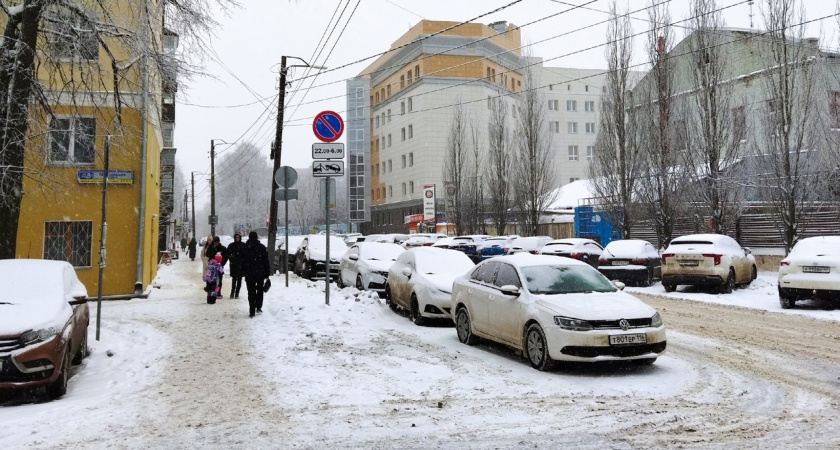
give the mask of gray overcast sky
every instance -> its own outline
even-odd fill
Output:
[[[212,41],[216,55],[205,62],[206,71],[213,76],[198,79],[180,87],[175,134],[178,167],[188,178],[191,171],[209,172],[210,139],[222,139],[228,142],[250,142],[263,149],[266,160],[275,131],[278,68],[281,55],[301,57],[311,64],[335,68],[387,50],[391,43],[422,19],[453,21],[469,20],[508,4],[513,0],[362,0],[347,23],[358,0],[243,0],[243,7],[232,11],[229,16],[218,15],[221,25]],[[583,30],[533,45],[533,54],[544,59],[557,58],[544,64],[551,67],[604,68],[603,47],[564,56],[603,43],[605,39],[605,24],[599,24],[607,18],[608,1],[570,0],[524,0],[508,8],[477,20],[482,23],[505,21],[521,26],[571,8],[570,4],[586,5],[586,9],[580,8],[522,28],[523,43],[540,41],[578,29]],[[312,132],[312,116],[323,110],[342,112],[345,108],[345,80],[359,74],[373,59],[346,68],[325,73],[314,80],[315,86],[334,83],[304,92],[313,79],[294,81],[304,75],[304,69],[291,69],[288,78],[292,83],[287,91],[282,163],[295,167],[305,167],[311,164],[311,144],[317,141]],[[723,12],[728,27],[746,28],[750,26],[750,6],[744,0],[719,0],[719,7],[731,6]],[[823,36],[822,46],[837,47],[838,21],[834,17],[808,26],[808,36]],[[806,17],[810,20],[836,13],[835,0],[805,0]],[[326,47],[317,59],[312,56],[338,7],[337,17],[348,4]],[[670,4],[672,19],[676,21],[687,18],[688,0],[672,0]],[[207,196],[205,177],[196,176],[196,191],[200,198]],[[760,0],[753,7],[755,28],[761,28]],[[647,30],[646,20],[633,20],[634,31],[638,33]],[[218,177],[242,177],[248,175],[234,169],[226,173],[217,173]],[[633,0],[628,2],[632,10],[645,8],[647,1]],[[234,147],[217,145],[217,154]],[[637,62],[644,62],[640,48],[635,54]],[[641,19],[647,18],[645,10],[633,16]],[[682,38],[683,30],[677,30],[678,39]],[[640,37],[636,44],[638,49],[644,38]],[[298,103],[315,102],[297,107]]]

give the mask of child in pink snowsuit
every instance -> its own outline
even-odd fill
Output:
[[[209,261],[203,278],[206,283],[205,291],[207,292],[207,304],[215,304],[220,289],[219,282],[220,275],[224,273],[224,268],[221,264],[223,258],[221,254],[216,254],[214,258]]]

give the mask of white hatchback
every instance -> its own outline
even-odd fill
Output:
[[[585,263],[567,258],[521,253],[490,259],[481,263],[469,273],[455,280],[452,291],[453,318],[459,340],[471,346],[480,337],[508,345],[523,352],[533,367],[539,370],[548,370],[556,360],[575,361],[637,360],[642,363],[653,363],[666,347],[666,332],[660,316],[655,309],[619,289],[596,270]]]
[[[698,234],[682,236],[673,240],[661,256],[662,284],[666,292],[673,292],[679,284],[690,285],[712,286],[722,293],[731,293],[737,284],[748,285],[757,277],[757,268],[755,259],[748,248],[742,248],[732,237],[716,234]]]
[[[794,307],[797,300],[816,298],[826,300],[832,303],[840,302],[840,236],[822,236],[802,239],[794,246],[789,255],[780,262],[778,277],[778,288],[780,304],[785,309]]]

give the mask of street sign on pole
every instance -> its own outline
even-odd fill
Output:
[[[313,131],[317,138],[324,142],[334,142],[340,138],[344,130],[344,123],[341,117],[336,113],[332,111],[324,111],[318,114],[317,114],[313,122]]]
[[[208,225],[217,225],[217,216],[215,215],[209,215],[208,218]]]
[[[344,143],[312,143],[312,159],[343,159],[345,154],[345,147]]]
[[[295,169],[289,166],[283,166],[278,168],[274,175],[274,179],[281,188],[290,188],[295,185],[298,178],[298,175]]]
[[[313,177],[329,177],[344,176],[344,161],[339,160],[331,161],[318,160],[313,162],[312,167],[313,173]]]
[[[279,188],[275,190],[275,201],[283,201],[298,200],[298,189],[291,189]]]

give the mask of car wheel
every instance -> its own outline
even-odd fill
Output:
[[[336,283],[338,287],[342,289],[346,287],[346,286],[343,281],[343,277],[341,274],[341,272],[340,271],[338,277],[337,275]]]
[[[87,327],[84,332],[82,337],[82,341],[78,351],[74,357],[73,362],[74,366],[75,365],[81,364],[84,359],[88,356],[87,339]]]
[[[747,283],[748,286],[752,281],[753,281],[757,279],[757,270],[756,266],[753,266],[752,265],[750,282]]]
[[[676,284],[671,283],[667,283],[663,281],[662,284],[664,288],[665,292],[674,292],[676,289]]]
[[[397,307],[396,303],[393,302],[391,294],[390,285],[386,284],[385,291],[385,301],[388,306],[392,311],[396,311]]]
[[[527,329],[525,343],[525,353],[532,367],[541,371],[546,371],[551,369],[554,364],[549,355],[548,347],[544,332],[538,324],[533,324]]]
[[[730,270],[727,278],[724,282],[720,289],[722,293],[731,294],[735,288],[735,274],[734,269],[730,268]]]
[[[356,278],[356,288],[361,291],[364,290],[362,279],[361,275],[359,273]]]
[[[456,315],[456,329],[459,341],[464,344],[469,345],[475,345],[477,342],[477,337],[472,334],[471,327],[471,321],[468,312],[465,307],[460,307]]]
[[[646,272],[645,278],[640,282],[641,286],[646,287],[647,287],[651,286],[653,282],[652,272],[649,268]]]
[[[416,294],[412,293],[411,300],[410,316],[412,321],[419,326],[425,325],[426,319],[420,313],[419,308],[419,304],[417,299]]]
[[[58,378],[52,383],[46,387],[47,396],[52,399],[57,399],[66,394],[68,381],[70,376],[71,356],[71,349],[69,345],[65,351],[61,369]]]
[[[790,309],[795,307],[795,299],[783,293],[784,292],[779,288],[778,295],[781,308],[786,309]]]

